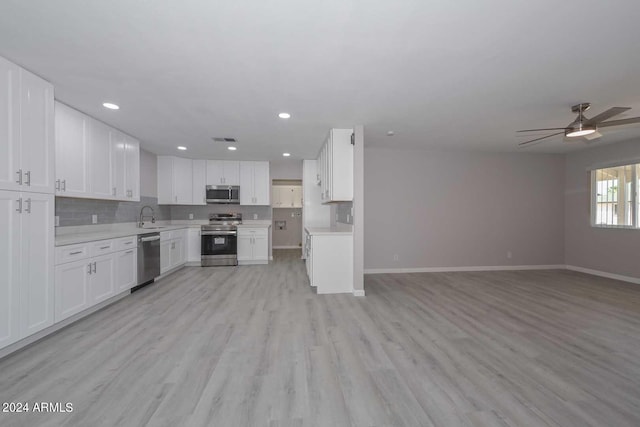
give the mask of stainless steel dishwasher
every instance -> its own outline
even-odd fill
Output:
[[[138,278],[137,285],[140,286],[153,281],[156,277],[160,276],[160,232],[143,234],[138,236],[138,261],[137,265],[138,271]]]

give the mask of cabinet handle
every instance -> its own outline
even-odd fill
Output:
[[[91,275],[92,273],[92,265],[90,262],[88,265],[88,274]]]
[[[63,180],[61,181],[62,185],[62,191],[65,191],[66,193],[66,180]]]
[[[30,186],[31,184],[31,171],[27,171],[25,174],[27,178],[25,185]]]
[[[20,199],[17,199],[18,205],[18,209],[17,207],[16,212],[21,213],[22,213],[22,198],[18,198]]]
[[[112,192],[112,194],[115,198],[117,190],[116,187],[113,187]]]
[[[105,246],[100,248],[101,250],[110,248],[110,246]]]
[[[125,245],[129,245],[133,243],[132,241],[129,241],[124,243]]]
[[[20,185],[24,184],[23,183],[22,173],[22,169],[19,169],[16,173],[18,176],[18,180],[15,182],[18,183]]]
[[[83,253],[83,251],[76,251],[69,253],[69,255],[77,255]]]
[[[59,191],[60,189],[60,179],[57,179],[56,181],[55,190]]]
[[[125,254],[132,254],[133,252],[133,250],[128,250],[130,251],[125,252]]]
[[[93,262],[93,273],[97,273],[97,263],[95,262]]]
[[[26,214],[27,213],[31,213],[31,202],[32,202],[31,198],[30,198],[26,200],[27,206],[25,209]]]

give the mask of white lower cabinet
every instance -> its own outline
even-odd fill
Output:
[[[58,322],[81,312],[114,296],[129,290],[137,284],[137,247],[130,247],[134,245],[133,237],[123,239],[104,240],[73,245],[56,247],[55,286],[55,299],[54,320]]]
[[[169,271],[184,265],[187,260],[186,253],[187,229],[182,229],[178,230],[160,232],[161,240],[160,250],[161,264],[161,274],[164,274]]]
[[[54,315],[56,322],[67,318],[84,310],[89,307],[89,271],[93,266],[86,260],[82,260],[57,266],[55,270],[55,311]]]
[[[305,259],[310,285],[316,287],[318,294],[345,293],[353,293],[353,236],[345,234],[333,234],[327,233],[314,235],[305,231],[306,235]]]
[[[0,348],[4,347],[35,333],[53,324],[53,280],[54,198],[53,194],[29,193],[10,191],[0,191],[0,273],[3,277],[0,281]]]
[[[119,252],[115,254],[116,260],[115,258],[116,284],[116,293],[128,290],[137,285],[137,247],[129,250]]]
[[[189,228],[187,234],[187,262],[192,263],[201,263],[201,228]]]
[[[269,246],[268,227],[247,228],[243,227],[238,229],[237,248],[237,256],[239,264],[267,264],[269,260]]]

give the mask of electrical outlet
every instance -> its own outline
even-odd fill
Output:
[[[394,254],[393,256],[393,260],[396,261],[400,260],[399,259],[399,255],[398,254]]]
[[[253,219],[256,220],[258,219],[258,214],[253,213],[255,214],[253,214]]]
[[[60,218],[59,216],[55,216],[55,225],[57,228],[60,224]]]
[[[346,219],[348,224],[351,220],[351,215],[347,214]]]
[[[189,219],[192,220],[194,219],[194,214],[192,213],[189,214]]]
[[[507,258],[510,259],[512,258],[512,253],[513,252],[509,251],[507,253]]]
[[[292,218],[295,218],[295,212],[292,212],[291,215]]]
[[[92,224],[97,224],[98,222],[98,216],[97,214],[93,214],[92,217]]]

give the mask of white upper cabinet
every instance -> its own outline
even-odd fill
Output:
[[[218,160],[208,160],[206,167],[206,185],[240,185],[240,162],[236,161]]]
[[[193,204],[193,171],[192,160],[170,156],[158,156],[157,172],[158,176],[158,204],[175,204],[188,205]]]
[[[240,161],[240,205],[270,205],[270,193],[271,187],[269,171],[269,162],[265,161]]]
[[[54,122],[53,85],[0,57],[0,189],[47,193],[54,193]]]
[[[55,156],[56,172],[55,191],[57,195],[72,197],[88,197],[90,193],[88,164],[89,156],[88,141],[86,135],[86,126],[85,115],[63,104],[55,102]]]
[[[328,137],[318,156],[317,163],[321,188],[321,199],[323,203],[353,200],[353,146],[351,143],[352,129],[331,129]]]
[[[86,124],[87,130],[87,139],[89,143],[89,158],[88,165],[90,188],[90,193],[93,198],[104,199],[111,199],[115,197],[112,175],[113,171],[112,162],[112,152],[110,142],[109,127],[102,123],[96,120],[89,119]]]
[[[125,200],[136,201],[140,201],[140,151],[139,142],[135,139],[125,135],[125,193],[126,197]]]
[[[113,185],[112,193],[116,194],[115,198],[119,200],[132,201],[140,201],[140,195],[139,191],[140,185],[140,174],[139,170],[140,154],[139,142],[133,138],[114,129],[110,129],[110,133],[111,153],[112,157]]]
[[[193,160],[192,163],[193,170],[192,181],[192,201],[194,205],[206,205],[206,160]]]

